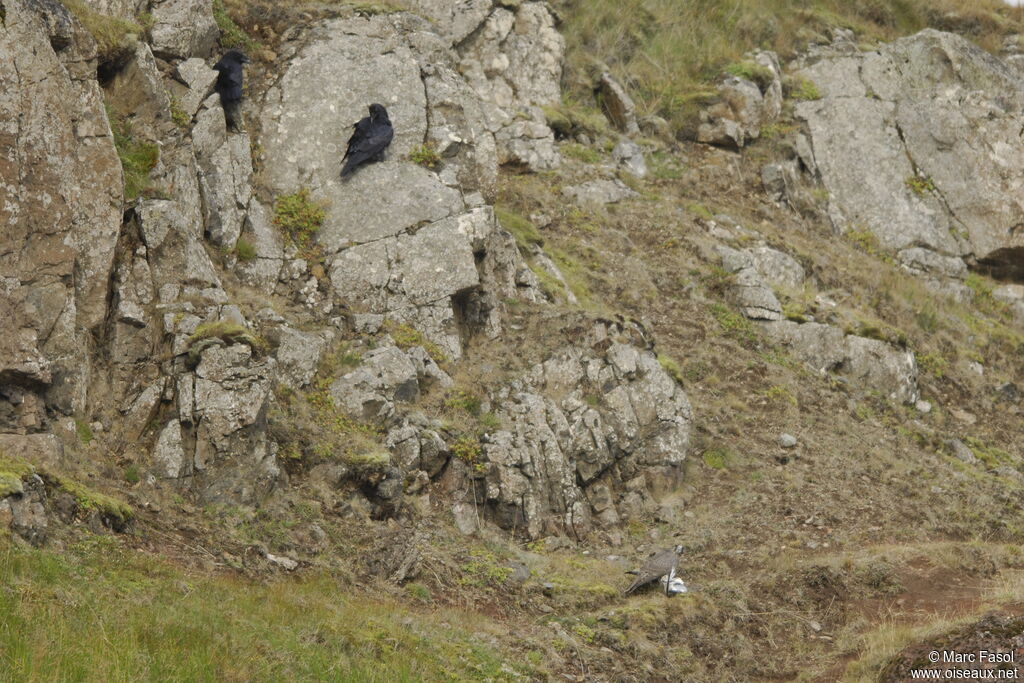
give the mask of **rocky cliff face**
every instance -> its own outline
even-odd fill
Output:
[[[563,42],[544,3],[527,2],[508,7],[485,2],[455,12],[426,2],[419,9],[432,20],[405,13],[329,19],[293,31],[281,46],[275,76],[248,104],[254,135],[228,133],[205,56],[210,50],[204,3],[164,3],[155,8],[152,46],[139,42],[127,64],[99,87],[93,40],[62,5],[6,4],[4,107],[11,127],[5,167],[5,311],[11,333],[3,335],[3,430],[15,434],[45,433],[74,418],[108,428],[111,445],[143,447],[144,483],[156,489],[190,492],[205,501],[257,505],[287,481],[267,425],[275,387],[307,388],[330,345],[342,337],[379,339],[356,370],[335,380],[330,391],[339,410],[386,431],[393,461],[383,471],[390,480],[437,477],[453,458],[450,443],[406,415],[421,396],[453,386],[437,362],[458,363],[474,340],[496,339],[503,333],[506,302],[547,300],[509,233],[499,227],[491,206],[499,164],[541,171],[558,165],[558,154],[540,106],[558,101]],[[588,533],[595,517],[611,528],[619,521],[608,477],[638,479],[628,504],[636,515],[649,487],[643,475],[677,467],[686,456],[691,412],[685,396],[650,352],[598,324],[589,343],[559,351],[507,386],[481,387],[506,427],[483,436],[477,464],[448,482],[452,489],[475,492],[498,524],[527,533]],[[385,158],[342,183],[338,170],[349,127],[372,101],[388,106],[397,134]],[[148,191],[122,208],[121,170],[103,103],[105,94],[114,114],[130,118],[134,134],[161,146]],[[299,196],[326,211],[313,245],[293,241],[272,222],[274,196]],[[385,333],[396,325],[417,335],[420,345],[405,352]],[[431,169],[409,159],[425,149],[441,161]],[[653,412],[645,394],[664,398]],[[238,257],[243,241],[255,253]]]

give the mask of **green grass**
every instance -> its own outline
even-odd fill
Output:
[[[144,35],[144,29],[139,23],[109,16],[97,12],[81,0],[62,0],[63,3],[93,37],[97,44],[98,60],[101,65],[116,63],[128,58],[138,41]]]
[[[787,82],[786,92],[789,97],[801,101],[811,101],[820,99],[822,95],[817,85],[811,80],[804,78],[798,77]]]
[[[508,680],[517,673],[528,680],[536,674],[527,663],[497,650],[479,617],[449,610],[427,614],[383,597],[352,597],[330,576],[256,582],[225,575],[194,575],[144,553],[126,549],[110,537],[95,537],[72,545],[61,554],[0,543],[0,625],[0,667],[6,680],[71,681],[246,681],[293,680],[404,681],[467,679]],[[490,580],[494,573],[484,566],[480,580]]]
[[[295,193],[279,196],[275,202],[273,222],[301,249],[310,247],[317,232],[322,226],[326,218],[326,203],[311,199],[309,188],[302,188]]]
[[[234,248],[234,252],[240,262],[249,262],[255,259],[257,256],[255,245],[245,237],[239,237]]]
[[[138,139],[135,135],[130,122],[124,117],[108,106],[107,111],[117,153],[122,166],[124,186],[124,200],[128,202],[151,192],[150,173],[159,161],[159,148],[156,144]]]
[[[441,158],[434,146],[428,143],[414,148],[409,154],[409,158],[412,162],[429,169],[435,169],[439,167],[441,163]]]
[[[222,48],[240,48],[251,50],[258,48],[260,44],[251,38],[234,20],[226,8],[223,0],[213,0],[213,15],[220,31],[220,43]]]
[[[916,175],[908,177],[905,181],[906,186],[917,196],[923,196],[928,193],[937,191],[933,181],[930,177],[921,177]]]
[[[738,342],[747,348],[751,348],[757,344],[758,336],[755,326],[744,316],[721,303],[714,303],[711,307],[711,313],[726,336]]]
[[[702,0],[694,3],[681,0],[561,0],[555,3],[561,12],[568,51],[568,100],[591,102],[594,77],[605,66],[629,89],[641,116],[657,114],[668,120],[677,134],[692,134],[699,109],[716,96],[712,85],[725,72],[760,76],[744,65],[744,54],[759,48],[775,50],[785,60],[813,41],[823,39],[834,26],[853,29],[863,41],[887,40],[931,27],[962,32],[989,50],[997,50],[1004,34],[1018,31],[1015,11],[998,0],[869,0],[861,3],[847,0]],[[802,99],[816,99],[816,89],[810,85],[793,88],[790,95]]]
[[[521,249],[525,249],[532,244],[543,244],[543,239],[537,229],[530,220],[507,207],[497,204],[494,208],[496,218],[503,229],[509,232],[515,237],[517,244]]]
[[[87,512],[94,511],[107,519],[117,528],[121,528],[133,519],[135,515],[133,508],[117,498],[98,492],[83,484],[64,476],[43,471],[41,475],[46,481],[71,495],[82,510]]]
[[[756,83],[763,92],[771,84],[775,77],[774,71],[756,62],[748,60],[744,60],[729,65],[725,67],[725,71],[730,74],[747,80]]]

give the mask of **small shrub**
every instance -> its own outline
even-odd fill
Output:
[[[604,158],[602,154],[591,147],[572,142],[563,144],[560,149],[563,155],[573,158],[586,163],[593,164],[600,163]]]
[[[258,256],[254,244],[244,237],[239,237],[234,248],[234,252],[238,259],[243,262],[249,262],[253,260]]]
[[[409,159],[413,162],[428,169],[435,169],[439,167],[441,163],[441,158],[434,146],[428,143],[415,147],[409,154]]]
[[[326,203],[312,200],[309,188],[302,188],[295,193],[278,197],[274,209],[274,223],[285,232],[300,249],[309,247],[315,235],[326,219]]]
[[[774,385],[764,392],[765,398],[772,402],[787,403],[795,407],[798,403],[797,399],[788,388],[778,385]]]
[[[481,461],[482,449],[478,438],[467,436],[462,436],[457,439],[451,444],[450,449],[453,456],[464,462],[477,472],[483,472],[485,468]]]
[[[438,345],[426,339],[423,333],[407,324],[388,321],[385,328],[400,349],[406,349],[418,346],[423,347],[436,362],[442,363],[447,361],[447,356]]]
[[[128,483],[133,484],[138,484],[141,480],[141,476],[138,467],[135,465],[130,465],[125,471],[125,479]]]
[[[180,102],[176,96],[168,92],[168,97],[170,105],[171,116],[174,123],[181,128],[186,129],[188,128],[191,122],[191,117],[183,110]]]
[[[445,404],[448,408],[465,412],[475,417],[481,415],[481,398],[462,389],[454,389],[445,400]]]
[[[470,560],[461,566],[465,576],[459,579],[461,584],[482,587],[501,587],[513,573],[513,568],[501,566],[499,558],[492,553],[484,550],[475,550],[470,553]]]
[[[745,317],[722,304],[716,303],[711,306],[712,314],[727,337],[731,338],[748,348],[756,345],[758,338],[754,325]]]
[[[430,602],[432,599],[432,593],[426,585],[417,582],[406,584],[405,590],[410,597],[420,602]]]
[[[948,361],[943,357],[936,353],[923,353],[916,356],[917,363],[921,370],[938,378],[944,377],[948,367]]]
[[[480,425],[485,429],[494,430],[500,428],[502,425],[500,418],[493,412],[488,412],[480,415],[479,420]]]

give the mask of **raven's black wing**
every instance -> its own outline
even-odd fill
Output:
[[[222,61],[216,64],[213,68],[218,72],[218,76],[215,88],[222,98],[228,101],[234,101],[241,100],[243,96],[243,78],[242,65],[234,62],[225,63]]]
[[[394,134],[393,127],[389,124],[383,124],[373,125],[368,116],[355,125],[355,131],[349,141],[347,150],[344,158],[345,164],[341,174],[345,176],[352,172],[360,165],[376,157],[391,143]]]

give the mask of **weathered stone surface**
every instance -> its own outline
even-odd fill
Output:
[[[927,248],[945,257],[966,257],[1014,278],[1022,273],[1020,254],[1024,246],[1024,204],[1017,191],[1024,183],[1024,145],[1019,136],[1019,118],[1024,108],[1024,82],[1005,64],[960,37],[928,29],[865,54],[836,49],[817,54],[800,73],[817,84],[824,99],[799,104],[797,111],[808,125],[821,178],[833,197],[830,212],[838,230],[857,224],[870,229],[887,249]],[[939,268],[957,274],[960,268],[946,264]]]
[[[383,420],[394,414],[396,403],[411,403],[419,397],[420,389],[416,363],[410,356],[397,347],[389,346],[372,350],[364,355],[358,368],[335,381],[330,388],[330,392],[337,404],[349,414],[363,420]]]
[[[219,30],[213,16],[212,0],[155,0],[151,10],[154,24],[151,32],[153,52],[162,58],[176,58],[205,57],[211,53],[219,38]]]
[[[796,261],[784,253],[765,247],[759,247],[740,251],[722,246],[717,248],[723,259],[723,269],[735,275],[729,287],[730,296],[747,318],[762,320],[781,320],[783,316],[781,305],[768,283],[790,286],[794,281],[798,287],[803,278],[803,270]]]
[[[236,344],[229,346],[213,346],[204,351],[195,372],[180,380],[178,400],[180,420],[194,430],[196,447],[193,462],[198,491],[202,499],[212,502],[256,503],[271,490],[281,475],[266,436],[266,407],[270,392],[274,368],[272,360],[255,361],[248,346]]]
[[[0,521],[9,520],[9,530],[33,545],[39,546],[46,542],[48,530],[48,521],[44,505],[46,500],[45,485],[39,475],[31,474],[21,483],[21,491],[0,499]]]
[[[121,221],[121,170],[104,109],[101,91],[95,79],[96,47],[91,37],[59,2],[46,11],[34,3],[15,0],[4,3],[4,28],[0,33],[0,164],[0,312],[5,332],[0,343],[0,385],[15,385],[45,399],[50,408],[67,413],[85,408],[92,362],[87,356],[87,334],[105,320],[109,278]]]
[[[182,111],[191,119],[195,116],[201,105],[211,93],[217,78],[217,72],[209,67],[204,59],[194,57],[181,62],[176,69],[177,76],[188,86],[178,99]]]
[[[762,328],[773,342],[782,346],[802,361],[813,371],[821,375],[834,374],[847,377],[851,384],[861,389],[873,390],[881,393],[891,400],[912,405],[921,397],[917,382],[918,370],[913,352],[895,347],[883,341],[845,334],[839,328],[817,323],[803,323],[781,320],[762,324]]]
[[[624,139],[619,141],[613,149],[612,154],[613,161],[620,167],[624,169],[635,177],[642,178],[647,175],[647,167],[642,148],[638,144],[627,139]]]
[[[502,527],[522,529],[532,537],[566,533],[583,535],[592,529],[594,513],[585,491],[607,477],[613,480],[641,477],[646,472],[671,470],[681,464],[687,455],[692,411],[683,391],[661,366],[655,356],[632,345],[613,340],[603,353],[589,351],[579,346],[565,349],[530,370],[523,378],[497,393],[495,412],[508,427],[487,434],[483,448],[485,471],[483,476],[489,515]],[[601,504],[603,514],[612,506],[608,501]],[[589,341],[609,333],[604,329]]]
[[[304,332],[284,325],[267,336],[277,344],[276,358],[278,365],[278,379],[294,389],[305,387],[312,380],[323,353],[334,336],[332,329],[321,332]]]
[[[640,131],[635,112],[635,104],[623,86],[608,72],[603,72],[600,77],[598,83],[598,91],[600,95],[600,102],[606,115],[611,123],[619,130],[631,135],[637,135]]]
[[[183,446],[181,424],[175,419],[168,422],[159,434],[153,453],[154,469],[158,477],[177,479],[191,472],[192,464],[186,457]]]

